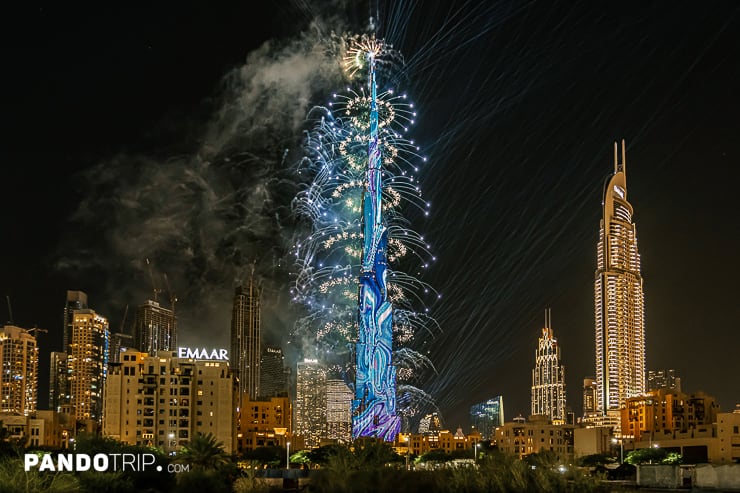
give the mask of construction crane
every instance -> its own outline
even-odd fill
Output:
[[[167,274],[165,272],[163,275],[168,293],[168,294],[170,301],[171,310],[174,316],[175,310],[175,305],[178,300],[177,299],[174,295],[171,289]]]
[[[153,301],[156,302],[158,301],[158,295],[162,290],[157,288],[152,271],[151,264],[148,258],[146,258],[146,262],[153,290],[154,297]]]
[[[119,333],[124,333],[126,318],[127,320],[127,315],[129,307],[128,303],[125,307],[124,313],[121,324],[119,328]]]
[[[49,330],[36,327],[29,329],[23,329],[28,333],[35,332],[39,332],[48,333],[48,331]]]

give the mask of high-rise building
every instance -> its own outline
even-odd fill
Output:
[[[531,415],[545,415],[555,424],[561,424],[565,422],[566,414],[566,407],[564,367],[561,363],[561,353],[551,325],[551,314],[548,308],[545,313],[545,325],[538,340],[538,346],[536,351],[535,366],[532,372],[531,403]]]
[[[326,392],[326,368],[315,360],[307,359],[297,364],[296,381],[295,424],[295,433],[303,437],[306,448],[315,448],[319,446],[321,439],[325,433],[326,421],[326,407],[327,403]]]
[[[63,315],[63,351],[66,351],[70,342],[73,318],[73,311],[75,310],[88,309],[87,301],[88,299],[85,292],[73,290],[68,290]]]
[[[109,357],[111,363],[115,363],[120,362],[120,352],[132,349],[137,349],[134,343],[134,338],[132,335],[119,332],[111,334],[110,354]],[[175,351],[175,348],[170,349]]]
[[[595,325],[597,408],[599,413],[614,418],[619,416],[619,410],[628,398],[644,394],[646,373],[645,358],[645,327],[643,286],[637,242],[636,228],[633,219],[633,208],[627,200],[625,144],[622,140],[620,163],[617,142],[614,148],[614,172],[606,181],[603,193],[603,216],[601,220],[597,254],[597,268],[595,274]]]
[[[138,307],[135,314],[134,327],[134,347],[140,351],[152,354],[158,351],[177,351],[177,324],[175,315],[173,311],[160,305],[157,301],[148,300]]]
[[[583,417],[585,418],[594,416],[597,412],[596,382],[594,377],[586,377],[583,381]]]
[[[262,398],[268,398],[288,395],[288,370],[285,366],[284,362],[285,358],[282,349],[276,346],[266,346],[262,351],[260,371],[260,382],[259,389]]]
[[[260,393],[259,386],[260,382],[261,334],[261,308],[260,304],[261,288],[255,282],[252,275],[247,284],[236,288],[233,303],[231,326],[231,366],[234,370],[239,380],[240,396],[247,392],[251,400],[257,400]]]
[[[0,377],[1,403],[0,412],[24,415],[28,415],[35,412],[37,408],[38,390],[38,349],[35,338],[28,330],[12,325],[5,325],[0,332]]]
[[[351,403],[353,395],[352,391],[342,379],[326,379],[326,418],[327,424],[325,438],[340,443],[349,443],[351,440],[351,434],[352,430],[351,425]]]
[[[63,312],[62,341],[62,351],[68,358],[69,343],[70,345],[73,323],[73,312],[76,310],[88,309],[88,298],[86,292],[75,290],[68,290],[66,293],[66,301]],[[57,394],[49,400],[56,402],[55,410],[62,411],[62,406],[65,405],[64,412],[70,413],[69,403],[71,390],[69,387],[70,381],[67,374],[67,360],[58,363],[57,367],[58,371],[62,372],[66,375],[61,380],[56,388],[50,386],[50,392]]]
[[[67,382],[66,386],[69,392],[62,405],[62,410],[71,414],[79,421],[93,420],[99,422],[102,416],[103,393],[107,375],[110,339],[108,322],[106,318],[99,315],[92,309],[80,309],[71,311],[72,319],[69,343],[67,350]]]
[[[502,396],[496,396],[486,401],[472,406],[471,405],[470,412],[471,424],[481,435],[484,440],[489,440],[494,439],[495,429],[504,424],[504,413],[503,400]]]
[[[681,392],[681,378],[676,376],[673,368],[668,370],[652,370],[648,371],[647,382],[647,391],[665,389]]]
[[[236,387],[232,373],[227,362],[220,360],[198,360],[190,358],[179,358],[177,352],[160,351],[155,355],[134,351],[126,351],[121,354],[121,362],[112,364],[105,392],[105,412],[103,422],[103,434],[129,444],[161,448],[167,453],[176,452],[198,433],[206,434],[212,433],[218,442],[223,442],[226,453],[234,452],[236,441]]]
[[[375,54],[370,51],[364,54],[368,60],[369,120],[367,127],[369,140],[362,215],[363,243],[359,276],[358,303],[358,334],[355,346],[355,396],[352,404],[353,438],[370,437],[381,438],[387,442],[395,441],[401,427],[401,418],[396,412],[396,382],[397,368],[393,363],[393,311],[387,283],[388,264],[387,255],[388,232],[384,217],[382,175],[383,160],[379,129],[386,123],[380,124],[377,100],[377,87],[375,75]]]
[[[56,411],[60,411],[65,393],[65,385],[67,374],[67,352],[51,352],[50,356],[49,403],[49,409]]]

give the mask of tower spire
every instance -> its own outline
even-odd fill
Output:
[[[614,160],[615,174],[619,172],[626,174],[626,146],[625,141],[623,138],[621,141],[621,163],[618,155],[618,143],[616,140],[614,143]]]
[[[366,54],[370,70],[369,79],[371,95],[368,158],[363,206],[363,243],[362,260],[359,279],[358,320],[358,341],[356,345],[356,371],[355,396],[353,400],[352,437],[375,437],[390,441],[395,440],[400,428],[400,419],[396,412],[396,367],[392,365],[392,345],[393,309],[388,297],[386,278],[387,261],[386,254],[388,232],[382,216],[382,162],[379,141],[379,124],[375,72],[376,52],[371,49]]]

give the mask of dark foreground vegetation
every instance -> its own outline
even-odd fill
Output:
[[[75,446],[76,453],[153,453],[162,470],[103,472],[76,472],[24,471],[23,454],[45,452],[0,441],[0,493],[48,492],[53,493],[79,492],[128,493],[140,492],[159,493],[265,493],[291,490],[309,493],[422,492],[426,493],[567,492],[605,492],[614,490],[603,485],[601,474],[590,474],[583,469],[564,464],[554,455],[548,453],[534,454],[524,460],[489,449],[473,462],[472,458],[452,460],[455,456],[433,453],[417,458],[409,458],[397,455],[388,444],[377,442],[356,442],[353,447],[330,446],[309,452],[298,452],[291,457],[290,477],[282,479],[285,462],[285,449],[260,450],[238,458],[224,453],[222,445],[209,435],[198,435],[176,457],[168,456],[161,450],[126,445],[113,440],[95,437],[80,437]],[[188,465],[185,471],[169,472],[167,465]],[[298,482],[298,475],[306,477]],[[407,460],[411,470],[406,469]]]

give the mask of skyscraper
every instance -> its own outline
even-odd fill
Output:
[[[362,259],[360,271],[358,304],[359,318],[358,336],[356,344],[356,360],[355,397],[353,401],[353,437],[375,437],[394,442],[400,430],[401,422],[396,412],[396,367],[393,363],[393,308],[388,295],[387,276],[387,256],[388,230],[383,213],[382,166],[380,131],[375,66],[377,52],[373,49],[359,53],[367,61],[369,68],[369,138],[367,167],[363,205],[363,238]]]
[[[74,310],[87,309],[87,295],[85,292],[73,290],[68,290],[63,315],[63,351],[66,351],[71,338],[72,323],[73,319],[72,315]]]
[[[66,368],[67,360],[67,352],[51,352],[50,357],[49,402],[49,409],[55,411],[59,411],[65,394],[67,372]]]
[[[177,325],[175,315],[173,311],[160,305],[157,301],[148,300],[136,309],[134,324],[134,348],[153,355],[156,351],[177,351]],[[113,361],[118,361],[115,356]]]
[[[587,377],[583,379],[583,417],[588,418],[593,417],[596,412],[597,414],[597,398],[595,378],[593,377]]]
[[[262,398],[268,398],[282,396],[287,396],[288,390],[288,373],[284,363],[285,358],[280,347],[272,346],[266,346],[263,350],[261,360],[260,374],[261,381],[259,386],[260,392]]]
[[[504,413],[503,400],[502,396],[496,396],[484,402],[471,406],[470,411],[471,424],[481,435],[483,439],[494,439],[495,429],[504,424]]]
[[[239,395],[248,394],[251,400],[257,400],[260,394],[259,386],[260,382],[261,334],[261,308],[260,303],[261,289],[251,276],[246,286],[238,286],[235,291],[232,314],[231,327],[231,368],[235,371],[239,381]]]
[[[0,331],[0,381],[1,399],[0,412],[27,415],[36,411],[38,395],[38,350],[35,337],[26,330],[13,325],[5,325]]]
[[[606,180],[603,195],[603,208],[597,252],[597,268],[595,274],[595,325],[597,408],[600,415],[613,418],[619,415],[619,410],[625,399],[645,393],[645,330],[643,286],[635,225],[632,221],[633,208],[627,200],[625,144],[623,139],[621,147],[621,163],[618,157],[618,147],[616,142],[614,149],[614,173]]]
[[[535,366],[532,372],[531,403],[531,415],[546,415],[555,424],[561,424],[565,422],[565,390],[564,367],[561,363],[560,349],[551,326],[551,314],[549,308],[545,312],[545,325],[538,340],[538,346],[536,351]]]
[[[342,443],[349,443],[351,440],[351,403],[353,395],[352,391],[342,379],[327,379],[326,384],[326,419],[327,423],[326,438]]]
[[[307,359],[297,364],[296,383],[295,420],[295,433],[303,437],[306,448],[314,448],[320,446],[320,440],[324,436],[327,422],[326,415],[327,400],[326,395],[326,368],[315,360]]]
[[[107,319],[99,315],[92,309],[80,309],[71,311],[72,320],[69,343],[67,350],[67,388],[69,392],[62,406],[63,411],[72,413],[78,421],[92,420],[99,421],[102,417],[102,401],[107,372],[109,352],[109,328]]]

